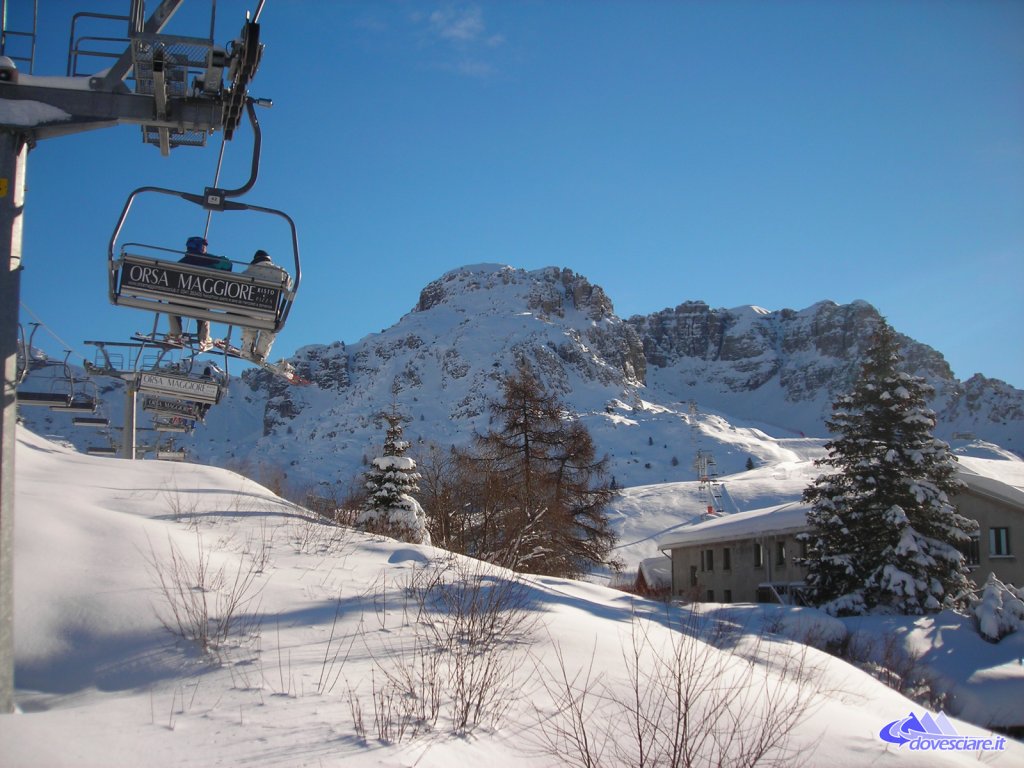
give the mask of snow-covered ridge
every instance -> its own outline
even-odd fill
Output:
[[[349,484],[364,468],[384,436],[373,415],[389,408],[396,387],[398,407],[410,418],[406,431],[418,459],[431,443],[460,446],[488,427],[488,405],[497,395],[500,378],[526,360],[592,431],[599,451],[610,456],[610,473],[620,487],[692,480],[695,439],[715,454],[721,475],[740,471],[749,458],[760,466],[790,454],[786,441],[827,437],[824,423],[834,397],[851,383],[879,314],[863,300],[842,306],[826,300],[802,310],[716,309],[696,300],[643,317],[619,319],[605,290],[569,269],[550,267],[529,271],[498,264],[477,264],[450,271],[424,287],[415,307],[390,328],[353,343],[338,341],[303,346],[290,361],[314,386],[296,389],[257,369],[234,381],[225,399],[185,444],[194,459],[223,466],[276,467],[295,485]],[[965,382],[956,382],[939,352],[905,337],[902,346],[911,371],[925,377],[937,390],[932,404],[939,416],[938,434],[959,447],[978,440],[1018,454],[1024,446],[1024,392],[979,375]],[[58,414],[34,412],[25,415],[39,433],[62,433],[83,447],[90,437],[65,428]],[[104,381],[113,398],[107,412],[117,425],[122,410],[118,385]]]
[[[570,270],[551,267],[530,271],[497,264],[477,264],[450,271],[424,288],[414,311],[423,312],[445,303],[456,302],[469,304],[482,311],[504,312],[514,303],[543,316],[554,315],[563,318],[568,310],[582,311],[595,321],[609,319],[614,316],[613,306],[604,291]],[[488,293],[488,299],[480,303],[469,296],[478,292]],[[503,294],[499,299],[493,295],[495,290]]]

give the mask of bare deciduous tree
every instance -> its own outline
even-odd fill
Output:
[[[461,530],[466,552],[517,570],[563,576],[577,576],[607,561],[616,539],[605,511],[613,493],[604,481],[607,459],[597,459],[595,446],[588,430],[568,413],[557,397],[546,390],[529,368],[523,366],[502,381],[502,399],[491,404],[493,429],[475,439],[473,450],[456,453],[456,473],[462,485],[462,497],[450,512],[462,519],[450,527]]]

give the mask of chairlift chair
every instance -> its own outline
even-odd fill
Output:
[[[251,174],[248,182],[235,190],[208,186],[201,195],[154,186],[139,187],[130,194],[115,227],[108,246],[108,277],[109,297],[112,304],[264,331],[279,332],[284,327],[301,280],[301,271],[297,232],[293,219],[282,210],[230,200],[248,192],[254,184],[258,173],[261,139],[252,99],[247,99],[246,106],[255,134]],[[179,263],[183,251],[157,245],[137,242],[118,242],[135,200],[147,195],[170,196],[198,206],[210,214],[234,211],[246,211],[277,218],[286,223],[289,230],[293,262],[288,281],[283,275],[279,281],[260,279],[242,274]]]
[[[67,66],[68,77],[92,75],[98,62],[105,65],[101,72],[89,78],[90,88],[104,92],[126,93],[130,81],[136,94],[153,98],[153,122],[142,125],[143,141],[158,146],[164,157],[177,146],[205,146],[208,134],[220,127],[229,140],[240,120],[250,83],[261,61],[263,46],[259,41],[259,21],[263,0],[253,17],[248,14],[239,36],[231,41],[226,48],[215,44],[213,39],[216,17],[216,0],[210,3],[209,34],[205,36],[169,34],[163,28],[185,0],[160,0],[157,10],[147,19],[144,0],[131,0],[128,15],[85,12],[76,13],[72,19]],[[195,107],[205,119],[194,122],[180,119],[181,104]],[[127,37],[120,31],[127,26]]]
[[[186,457],[185,449],[176,447],[173,438],[169,438],[161,443],[158,439],[154,446],[156,457],[158,460],[179,461],[184,461]]]
[[[66,405],[50,406],[51,410],[60,412],[78,414],[90,414],[96,411],[97,404],[95,400],[91,398],[78,398],[72,397]]]
[[[30,364],[29,360],[30,356],[30,348],[25,337],[24,326],[19,323],[18,332],[16,364],[16,375],[15,380],[17,384],[20,384],[29,371]]]
[[[74,417],[72,422],[74,426],[94,428],[108,428],[110,423],[108,418],[102,417]]]
[[[116,444],[109,425],[99,434],[106,439],[106,445],[87,446],[86,451],[88,455],[116,457],[120,451]]]
[[[155,420],[153,423],[153,427],[156,431],[166,433],[191,433],[194,428],[194,422],[175,423],[171,421]]]
[[[222,387],[215,381],[167,370],[141,371],[135,380],[139,392],[149,395],[153,395],[207,405],[213,405],[220,401]]]
[[[49,407],[61,410],[66,410],[70,408],[75,394],[75,388],[74,378],[70,373],[66,358],[61,364],[51,360],[52,367],[60,366],[61,375],[42,376],[40,382],[32,381],[31,388],[28,383],[28,378],[24,379],[16,390],[16,399],[19,405],[30,406]],[[45,381],[49,381],[49,389],[44,391],[41,387]]]
[[[16,382],[19,386],[31,372],[54,366],[61,365],[65,368],[65,375],[71,375],[67,368],[67,353],[64,362],[59,362],[48,358],[44,352],[33,344],[34,337],[41,323],[33,321],[31,333],[26,336],[24,325],[19,323],[18,330],[16,365]]]
[[[93,361],[84,361],[85,370],[90,374],[107,376],[123,379],[127,377],[140,367],[146,370],[160,370],[168,365],[167,358],[171,349],[158,349],[156,354],[143,356],[144,350],[153,348],[140,341],[130,342],[118,342],[91,340],[85,340],[85,344],[97,347]]]
[[[16,393],[16,399],[18,404],[24,406],[32,406],[65,408],[69,406],[71,401],[71,394],[64,393],[18,390]]]
[[[109,376],[118,376],[124,369],[124,355],[120,352],[113,352],[107,347],[112,346],[121,346],[116,342],[108,342],[92,340],[85,340],[84,344],[95,346],[96,350],[93,361],[85,360],[83,364],[86,371],[91,374]]]
[[[90,378],[82,379],[72,380],[72,389],[71,398],[67,405],[51,406],[51,410],[76,414],[90,414],[96,412],[99,401],[98,390],[94,382]]]
[[[192,422],[203,419],[203,404],[192,401],[166,397],[154,394],[146,394],[143,399],[142,406],[143,410],[151,413],[154,417],[162,419],[175,419]]]

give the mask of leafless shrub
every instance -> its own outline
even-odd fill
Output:
[[[261,619],[258,608],[262,587],[257,578],[259,574],[256,563],[251,557],[239,556],[233,570],[226,565],[216,568],[210,563],[210,550],[204,547],[201,534],[196,530],[196,557],[190,560],[168,536],[168,554],[166,558],[159,557],[151,543],[148,562],[151,573],[163,599],[164,606],[156,611],[160,621],[172,634],[196,643],[204,653],[219,651],[233,638],[239,641],[259,636]]]
[[[443,655],[446,687],[451,696],[449,713],[454,731],[461,734],[468,733],[481,724],[498,725],[516,698],[514,687],[520,653],[529,645],[539,619],[534,611],[528,586],[518,577],[480,562],[461,558],[452,558],[440,572],[427,570],[423,578],[410,587],[420,617],[416,625],[432,648],[427,649]]]
[[[378,740],[386,744],[400,743],[413,724],[413,719],[404,692],[389,679],[378,688],[375,677],[371,672],[372,697],[374,716],[374,726]]]
[[[945,709],[947,695],[935,686],[920,653],[905,649],[898,635],[886,634],[882,637],[855,632],[849,636],[837,655],[868,673],[887,686],[915,701],[929,706],[936,711]]]
[[[335,612],[330,633],[326,647],[317,686],[317,693],[322,694],[332,692],[344,669],[345,664],[351,653],[356,636],[354,633],[349,639],[348,648],[343,658],[340,656],[344,638],[338,638],[338,644],[334,645],[338,627],[338,620],[341,613],[341,599],[340,594],[335,605]]]
[[[406,715],[416,724],[417,730],[433,730],[441,712],[442,697],[446,680],[443,674],[443,656],[425,640],[423,635],[417,634],[411,651],[402,657],[401,662],[387,665],[386,675],[390,683],[405,696],[407,707]]]
[[[349,685],[347,693],[349,708],[354,730],[358,738],[365,743],[366,741],[366,730],[362,712],[362,704],[359,696]]]
[[[603,695],[601,675],[594,676],[594,653],[587,664],[570,674],[561,646],[555,645],[555,653],[558,664],[556,670],[540,669],[543,685],[553,701],[553,714],[549,716],[537,711],[541,725],[535,732],[541,751],[557,758],[564,764],[584,768],[599,768],[612,735],[610,730],[594,726],[603,716],[602,712],[609,704]]]
[[[340,526],[351,529],[355,528],[356,521],[361,513],[360,509],[348,505],[337,507],[328,517],[331,521]]]
[[[767,612],[764,618],[762,626],[763,632],[774,635],[783,635],[785,628],[784,613],[783,609]]]
[[[749,640],[739,633],[722,644],[723,632],[713,626],[714,620],[689,612],[681,625],[671,627],[671,633],[654,632],[651,623],[634,616],[629,643],[622,648],[628,695],[606,678],[592,677],[593,656],[587,667],[572,672],[559,652],[555,669],[540,665],[543,684],[555,705],[554,712],[538,709],[539,745],[542,752],[585,768],[599,768],[603,765],[681,768],[712,765],[739,768],[750,766],[796,766],[810,757],[791,744],[791,735],[809,714],[820,688],[806,660],[806,650],[797,653],[795,644],[774,644],[759,636]]]
[[[273,548],[276,529],[270,527],[265,517],[261,522],[259,532],[249,532],[242,547],[242,553],[251,559],[256,573],[261,574],[269,567]]]
[[[341,555],[348,551],[351,545],[353,532],[351,528],[329,522],[325,519],[301,516],[294,519],[288,527],[288,538],[296,554]]]
[[[199,518],[198,513],[200,502],[196,495],[183,493],[176,485],[171,486],[164,484],[160,492],[169,516],[174,521],[187,523],[191,527],[198,526]]]
[[[481,725],[498,726],[521,695],[517,685],[517,674],[537,623],[528,587],[519,577],[479,562],[453,558],[414,569],[400,581],[400,595],[389,598],[404,617],[404,630],[384,643],[384,651],[375,658],[377,669],[384,675],[384,684],[373,683],[374,726],[379,738],[385,731],[391,740],[409,738],[434,729],[442,718],[456,735],[466,735]],[[378,618],[386,614],[387,584],[379,583],[373,599]],[[357,693],[349,686],[350,709],[357,728],[362,709]],[[381,619],[381,630],[385,630],[385,619]]]

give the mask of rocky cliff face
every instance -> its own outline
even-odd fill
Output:
[[[622,323],[615,315],[612,303],[601,287],[592,285],[587,279],[568,269],[549,268],[532,272],[502,267],[483,266],[450,272],[424,288],[414,312],[427,312],[441,305],[458,302],[469,294],[481,291],[493,292],[498,302],[512,312],[524,310],[546,323],[565,324],[572,326],[568,340],[554,347],[565,361],[581,365],[585,356],[580,353],[581,348],[590,345],[614,372],[611,378],[618,378],[619,373],[628,383],[643,383],[646,367],[646,360],[640,339],[630,326]],[[509,306],[502,292],[506,293],[514,305],[522,302],[523,306]],[[579,319],[590,320],[580,327]],[[447,363],[458,365],[451,358]]]
[[[295,388],[259,369],[247,371],[190,439],[190,454],[201,461],[230,466],[269,464],[312,483],[326,477],[354,478],[384,437],[375,416],[395,403],[410,419],[405,432],[417,451],[432,442],[443,446],[464,444],[489,426],[488,404],[497,396],[501,378],[523,360],[530,364],[591,429],[600,450],[612,454],[612,471],[621,485],[690,478],[691,402],[703,413],[720,414],[725,425],[748,421],[777,437],[828,436],[824,424],[836,395],[849,388],[880,315],[870,304],[821,302],[803,310],[715,309],[695,301],[625,321],[617,317],[606,291],[570,270],[551,267],[533,271],[483,263],[451,271],[424,287],[414,308],[389,329],[353,343],[314,344],[300,349],[290,361],[313,385]],[[925,378],[937,391],[932,403],[940,419],[938,436],[982,439],[1021,453],[1024,449],[1024,392],[978,375],[965,382],[956,381],[941,353],[903,336],[903,352],[908,370]],[[739,471],[750,454],[734,446],[718,454],[720,472]],[[653,477],[656,466],[661,460],[665,476]],[[640,457],[650,449],[666,455]]]
[[[860,301],[843,306],[824,301],[800,312],[789,309],[772,312],[753,306],[734,309],[712,309],[702,302],[690,302],[646,316],[635,316],[628,321],[640,335],[648,363],[659,368],[678,370],[681,375],[718,383],[729,392],[751,392],[774,380],[782,390],[785,399],[794,402],[817,398],[823,391],[832,394],[849,386],[881,315],[869,304]],[[903,353],[910,371],[937,383],[953,380],[949,366],[938,352],[903,336]]]
[[[690,302],[646,316],[632,317],[628,322],[640,334],[648,364],[659,369],[651,381],[669,394],[685,398],[693,389],[705,393],[702,401],[735,416],[784,424],[794,431],[820,435],[832,401],[849,388],[858,373],[863,355],[881,318],[874,306],[860,300],[844,306],[826,300],[801,311],[788,309],[772,312],[755,307],[712,309],[702,302]],[[957,381],[941,353],[904,335],[900,337],[905,370],[924,379],[936,390],[932,403],[940,423],[935,432],[948,440],[955,434],[970,434],[1020,450],[1024,429],[1024,393],[998,380],[976,375],[966,382]],[[766,408],[765,397],[776,396],[776,404]],[[708,399],[707,389],[715,391]]]
[[[880,315],[870,304],[858,301],[845,306],[826,301],[801,310],[768,311],[754,306],[719,310],[697,301],[624,321],[617,317],[605,291],[569,269],[550,268],[528,271],[483,263],[451,271],[424,287],[414,308],[393,327],[354,344],[311,345],[300,350],[291,362],[314,386],[303,389],[287,387],[261,372],[245,376],[253,398],[263,401],[263,453],[273,455],[276,445],[298,437],[310,451],[297,464],[306,467],[322,465],[327,455],[363,458],[380,434],[373,417],[396,399],[413,419],[408,428],[420,442],[462,443],[487,426],[488,403],[497,395],[500,378],[520,361],[528,361],[576,412],[606,415],[614,403],[653,404],[679,416],[691,400],[701,408],[779,428],[781,435],[827,435],[824,424],[835,396],[850,386]],[[936,390],[934,404],[941,421],[939,435],[970,434],[1012,448],[1024,442],[1024,392],[981,376],[958,383],[939,352],[903,336],[903,351],[909,371],[926,378]]]
[[[637,330],[617,317],[605,291],[568,269],[550,268],[529,272],[496,265],[477,265],[450,272],[424,288],[414,309],[391,328],[354,344],[311,345],[300,350],[291,361],[300,375],[314,383],[308,388],[291,388],[262,371],[249,371],[243,376],[249,400],[264,400],[262,443],[270,445],[299,436],[306,444],[317,448],[299,464],[321,464],[323,453],[343,453],[350,458],[357,444],[360,458],[378,436],[373,417],[396,399],[420,421],[408,427],[424,440],[464,442],[478,426],[484,429],[488,403],[495,397],[501,377],[522,360],[534,366],[555,390],[578,407],[600,409],[605,402],[642,386],[647,364]]]

